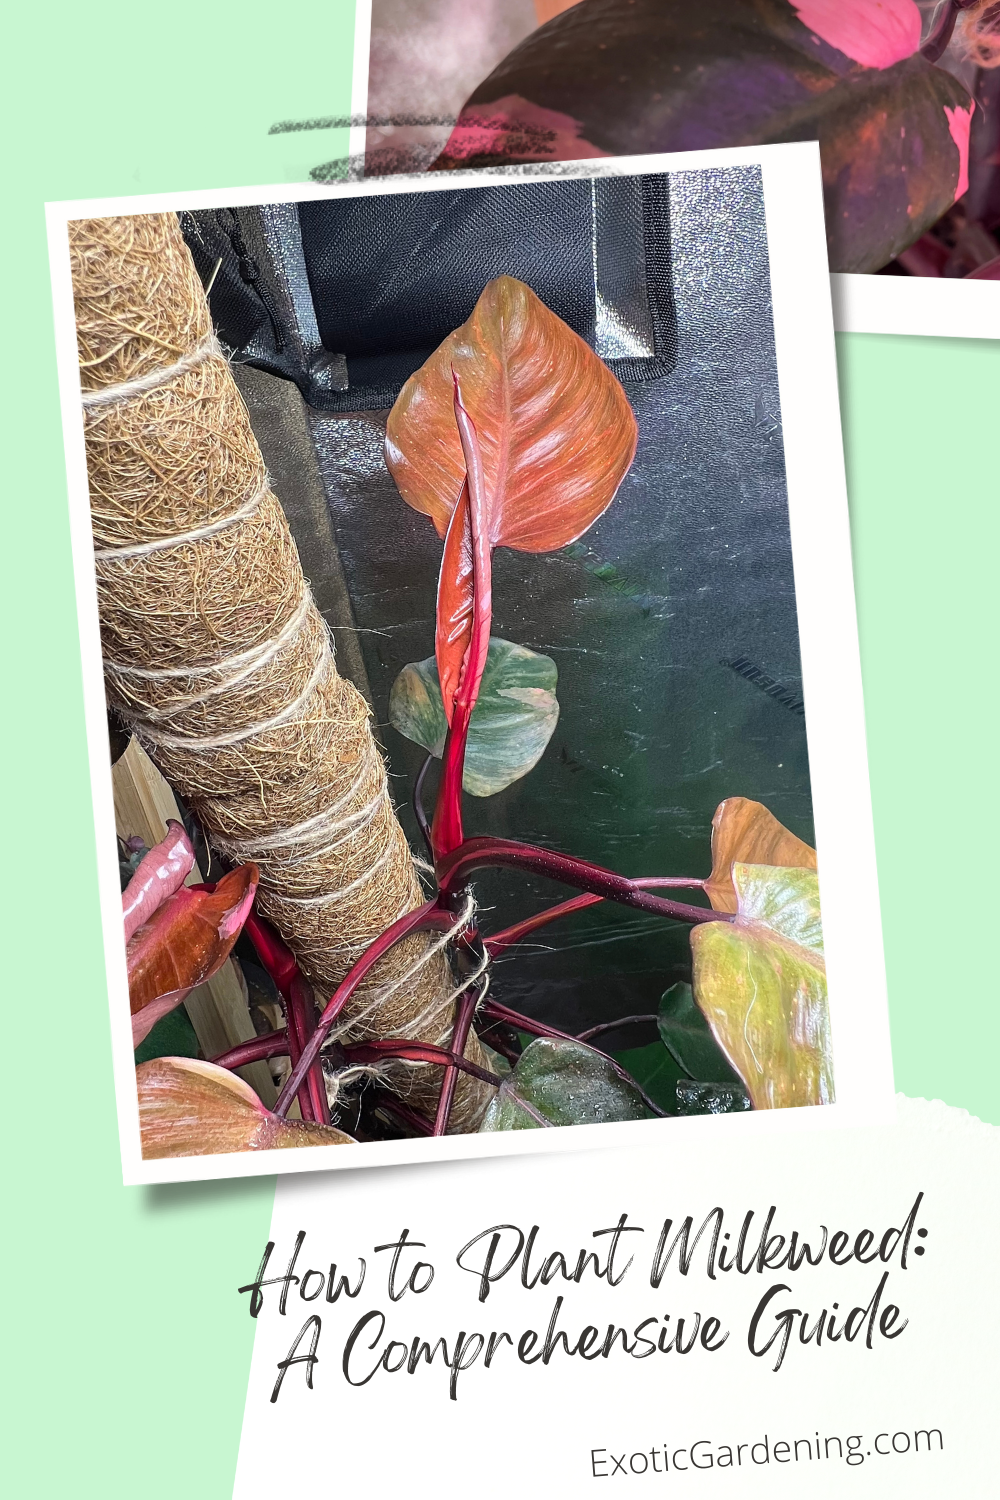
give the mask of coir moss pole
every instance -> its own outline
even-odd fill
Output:
[[[262,872],[259,901],[324,999],[378,934],[423,900],[413,861],[388,793],[385,766],[373,737],[363,696],[336,671],[330,636],[308,589],[282,507],[272,492],[248,415],[214,335],[207,300],[173,213],[74,222],[70,236],[99,604],[108,700],[197,816],[216,851],[234,861],[254,861]],[[441,941],[420,934],[390,952],[354,997],[343,1019],[343,1033],[355,1039],[396,1035],[446,1044],[451,1036],[455,985]],[[397,1090],[430,1108],[440,1086],[438,1071],[393,1061],[387,1078]],[[463,1075],[452,1129],[473,1128],[487,1091],[477,1080]],[[473,1035],[468,1056],[481,1062]]]

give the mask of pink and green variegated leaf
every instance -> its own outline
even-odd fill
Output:
[[[735,921],[702,923],[691,932],[694,997],[727,1059],[745,1083],[755,1109],[829,1104],[834,1099],[832,1052],[819,897],[818,878],[814,870],[735,863],[731,871],[738,902]]]
[[[227,1070],[197,1059],[177,1057],[155,1059],[136,1068],[142,1155],[147,1160],[225,1153],[354,1143],[353,1138],[333,1126],[280,1119],[270,1113],[247,1083]]]
[[[557,667],[551,658],[495,637],[490,639],[486,664],[470,724],[464,763],[463,790],[476,797],[490,797],[527,774],[540,759],[556,728],[560,708],[556,697]],[[389,721],[397,731],[440,758],[445,747],[447,728],[435,657],[404,666],[393,685],[389,700]]]
[[[168,834],[143,857],[122,896],[123,917],[125,938],[127,943],[139,927],[150,920],[158,908],[182,886],[196,863],[191,842],[182,824],[171,818],[167,823]]]
[[[134,934],[126,947],[134,1046],[139,1046],[157,1020],[181,1003],[190,991],[210,978],[223,966],[236,942],[252,906],[259,878],[257,867],[247,863],[223,877],[212,892],[181,887]]]

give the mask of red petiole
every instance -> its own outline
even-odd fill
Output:
[[[344,1056],[349,1064],[369,1065],[392,1059],[431,1064],[451,1066],[498,1088],[502,1081],[498,1075],[473,1063],[455,1051],[427,1043],[408,1041],[404,1039],[380,1039],[344,1047]]]
[[[312,990],[301,974],[297,973],[290,986],[288,1008],[290,1036],[294,1024],[299,1054],[304,1049],[316,1028],[315,1003]],[[321,1061],[318,1055],[305,1077],[304,1088],[299,1090],[300,1111],[303,1106],[303,1091],[307,1096],[311,1117],[322,1124],[330,1124],[329,1109]],[[293,1065],[297,1059],[292,1057]]]
[[[452,1041],[452,1051],[463,1056],[479,998],[479,991],[474,986],[458,998]],[[449,1065],[445,1071],[433,1128],[433,1135],[446,1135],[459,1071],[454,1065]]]
[[[436,900],[431,900],[400,918],[381,934],[350,970],[332,996],[299,1058],[294,1062],[292,1070],[273,1110],[278,1117],[284,1117],[306,1074],[318,1057],[328,1033],[359,985],[374,966],[397,943],[410,934],[423,930],[448,931],[454,924],[454,916],[440,906]]]
[[[442,897],[448,898],[462,888],[475,870],[490,867],[506,867],[526,870],[587,891],[596,896],[648,912],[691,923],[722,920],[732,922],[732,915],[658,897],[645,890],[640,883],[587,861],[510,840],[474,837],[439,861],[438,878]]]
[[[592,893],[586,893],[546,909],[483,940],[487,952],[493,957],[515,945],[525,937],[563,916],[602,902],[606,898]],[[633,885],[641,889],[675,888],[690,889],[704,888],[705,880],[682,877],[643,877],[632,881]]]
[[[288,1033],[284,1028],[244,1042],[209,1060],[215,1065],[232,1071],[255,1062],[268,1060],[274,1057],[289,1054],[289,1046]]]

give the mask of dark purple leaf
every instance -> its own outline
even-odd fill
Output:
[[[819,139],[821,149],[831,268],[840,271],[876,271],[918,238],[966,190],[971,100],[958,80],[919,55],[906,55],[919,41],[918,12],[909,0],[743,0],[583,0],[524,40],[471,96],[436,167],[485,166],[506,162],[587,158]]]

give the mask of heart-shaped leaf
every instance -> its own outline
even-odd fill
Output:
[[[173,818],[167,821],[168,835],[141,859],[122,896],[123,916],[125,939],[127,943],[139,927],[150,919],[158,908],[181,887],[194,866],[195,856],[191,842],[182,824]]]
[[[651,1100],[667,1114],[677,1113],[676,1085],[683,1072],[675,1058],[659,1039],[644,1046],[615,1051],[614,1058],[625,1071]]]
[[[168,1057],[145,1063],[136,1068],[142,1154],[148,1160],[245,1151],[354,1143],[353,1138],[334,1127],[308,1122],[279,1119],[268,1111],[248,1084],[232,1073],[207,1062],[185,1057]]]
[[[492,637],[466,744],[463,785],[466,792],[478,797],[490,797],[530,771],[543,753],[555,729],[560,709],[556,698],[557,668],[551,658],[498,638]],[[389,699],[389,719],[396,730],[440,758],[444,746],[447,727],[435,657],[405,666],[395,681]]]
[[[971,99],[957,78],[919,56],[920,13],[911,0],[648,0],[583,0],[523,41],[470,96],[435,167],[477,167],[514,162],[575,159],[819,139],[832,271],[877,271],[917,239],[966,190]]]
[[[755,1109],[831,1103],[834,1095],[826,974],[819,917],[818,876],[811,870],[736,864],[732,870],[738,902],[736,921],[701,923],[691,933],[695,998],[720,1046],[747,1087]]]
[[[693,1080],[705,1083],[731,1085],[735,1080],[735,1075],[725,1055],[721,1050],[703,1013],[695,1003],[691,986],[685,983],[677,983],[665,992],[660,1003],[657,1020],[661,1041],[680,1067]]]
[[[583,1044],[540,1037],[527,1047],[489,1105],[480,1129],[484,1132],[630,1120],[650,1118],[650,1112],[635,1087],[621,1076],[611,1059]]]
[[[488,544],[535,553],[561,548],[580,536],[610,504],[632,461],[637,441],[636,421],[620,384],[585,342],[520,281],[505,275],[487,284],[470,316],[405,384],[388,418],[385,459],[405,502],[431,518],[440,536],[447,539],[438,592],[437,656],[444,703],[450,709],[471,632],[472,596],[471,530],[465,504],[448,531],[466,484],[466,462],[455,413],[456,383],[475,432],[482,459],[482,514]]]
[[[254,900],[259,877],[256,865],[248,864],[231,871],[218,882],[212,892],[182,887],[134,934],[126,947],[134,1046],[138,1046],[158,1019],[180,1004],[193,988],[205,982],[222,967],[236,942]]]
[[[713,908],[718,911],[737,912],[737,898],[731,872],[734,863],[816,869],[816,852],[782,825],[761,803],[740,797],[727,799],[719,805],[712,820],[712,871],[705,887]]]

